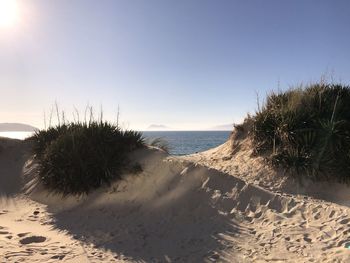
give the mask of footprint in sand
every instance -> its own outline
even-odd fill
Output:
[[[303,238],[305,242],[310,243],[313,241],[313,240],[306,235],[305,234]]]
[[[55,255],[50,258],[53,259],[64,260],[62,259],[66,256],[62,254],[63,255]]]
[[[346,224],[350,222],[350,219],[347,218],[342,220],[338,223],[342,224]]]
[[[318,212],[314,214],[313,217],[316,221],[317,220],[321,218],[321,214],[322,213]]]
[[[26,237],[20,240],[19,242],[22,244],[40,243],[41,243],[46,241],[46,237],[40,236],[29,236],[31,237]]]
[[[0,231],[0,235],[5,235],[10,234],[8,231]]]
[[[335,210],[332,210],[329,215],[328,217],[330,218],[334,218],[333,217],[335,214]]]

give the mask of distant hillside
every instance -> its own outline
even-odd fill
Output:
[[[7,132],[18,131],[31,132],[36,130],[38,129],[30,125],[19,123],[0,123],[0,132]]]
[[[165,125],[161,125],[153,124],[151,125],[146,129],[149,130],[168,130],[171,128]]]

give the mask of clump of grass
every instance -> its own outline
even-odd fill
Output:
[[[170,151],[170,147],[168,141],[167,142],[164,138],[158,137],[160,138],[156,138],[148,139],[146,143],[147,143],[147,145],[155,147],[160,149],[167,153],[171,152]]]
[[[344,85],[326,84],[321,83],[292,89],[285,92],[271,93],[267,98],[265,105],[257,111],[253,118],[253,127],[251,133],[255,147],[256,153],[264,155],[274,166],[281,166],[297,175],[303,174],[313,179],[320,180],[334,180],[350,183],[350,88]]]
[[[130,169],[131,163],[128,159],[129,153],[145,145],[144,138],[140,132],[129,130],[123,130],[116,125],[102,121],[94,121],[90,119],[88,122],[61,122],[55,126],[42,130],[36,132],[29,140],[33,141],[33,150],[39,166],[39,176],[42,183],[49,189],[53,191],[65,194],[79,194],[88,193],[92,190],[109,183],[113,180],[121,178],[121,173],[126,170]]]

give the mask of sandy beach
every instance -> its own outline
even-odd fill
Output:
[[[111,262],[166,263],[285,263],[350,263],[350,4],[350,0],[286,1],[267,0],[233,1],[210,1],[196,0],[174,1],[149,0],[145,1],[115,0],[0,0],[0,263],[105,263]]]
[[[338,200],[329,201],[298,193],[290,193],[294,183],[278,179],[278,173],[268,169],[259,158],[250,157],[249,142],[245,139],[228,142],[214,149],[202,153],[181,157],[174,157],[154,148],[142,149],[133,154],[132,159],[142,165],[143,172],[136,175],[125,175],[125,179],[81,197],[64,197],[47,192],[36,180],[36,165],[31,158],[29,145],[21,141],[1,138],[0,167],[1,192],[0,221],[0,262],[190,262],[347,262],[350,258],[350,230],[349,207],[345,205],[346,199],[337,196]],[[239,150],[231,152],[233,142]]]

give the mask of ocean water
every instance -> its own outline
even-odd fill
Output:
[[[207,150],[217,146],[227,141],[230,135],[230,131],[145,131],[141,133],[143,133],[145,137],[149,139],[160,138],[164,139],[168,143],[170,150],[170,154],[177,155],[183,155],[190,154]],[[5,137],[23,140],[33,134],[33,132],[0,132],[0,137]]]
[[[229,131],[144,131],[143,133],[146,138],[154,139],[155,138],[161,138],[167,141],[169,145],[170,149],[170,154],[177,155],[185,155],[204,151],[220,145],[227,141],[231,132]]]
[[[14,132],[0,132],[0,137],[4,137],[8,138],[24,140],[25,138],[29,137],[33,134],[35,133],[33,132],[27,132],[18,131]]]

